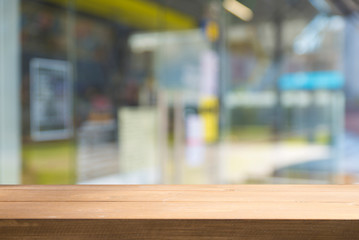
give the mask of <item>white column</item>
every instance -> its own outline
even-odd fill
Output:
[[[20,15],[19,0],[0,0],[0,184],[17,184],[21,182],[21,150],[20,139],[21,135],[20,114],[20,60],[19,23]]]

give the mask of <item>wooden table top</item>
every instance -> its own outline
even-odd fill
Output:
[[[47,185],[43,186],[27,185],[2,185],[0,189],[0,219],[174,219],[202,219],[263,220],[267,219],[278,220],[359,220],[359,185],[108,185],[104,186],[98,185]]]

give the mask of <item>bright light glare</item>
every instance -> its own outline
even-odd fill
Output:
[[[253,11],[249,8],[236,0],[225,0],[223,3],[223,7],[228,11],[230,12],[244,21],[250,21],[253,17]]]

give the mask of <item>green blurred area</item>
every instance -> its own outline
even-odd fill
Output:
[[[76,144],[72,141],[54,141],[52,142],[38,142],[24,143],[23,148],[23,184],[76,184]],[[258,142],[270,142],[272,134],[271,128],[267,126],[243,126],[232,130],[225,138],[231,143]],[[202,183],[206,182],[208,176],[204,173],[202,168],[190,167],[183,173],[184,183]],[[304,136],[288,136],[281,141],[287,144],[304,145],[308,144],[308,139]],[[330,134],[323,132],[319,132],[315,135],[314,142],[318,144],[327,144],[330,139]],[[170,183],[175,171],[174,159],[169,159],[168,164],[168,171],[171,176],[168,180]],[[239,161],[237,158],[236,163],[244,164],[246,159]],[[246,166],[237,166],[236,170]],[[205,165],[210,164],[205,162]]]
[[[252,125],[254,126],[239,126],[235,127],[230,131],[229,138],[232,141],[264,141],[270,139],[271,135],[271,128],[266,126],[258,126]]]
[[[224,135],[225,139],[234,142],[267,142],[273,140],[273,134],[271,126],[263,126],[249,125],[247,126],[239,126],[235,127],[226,133]],[[282,142],[293,144],[309,144],[308,137],[304,134],[291,134],[289,135],[284,135],[280,138]],[[329,132],[323,131],[315,131],[313,142],[320,144],[329,144],[331,138]]]
[[[23,184],[75,184],[75,144],[71,141],[55,141],[57,142],[35,143],[25,143],[23,146]]]

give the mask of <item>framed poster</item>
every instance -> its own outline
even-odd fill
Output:
[[[73,133],[72,112],[72,90],[71,65],[66,61],[36,58],[31,60],[30,65],[30,110],[31,132],[31,136],[34,141],[43,141],[65,139],[71,137]]]

